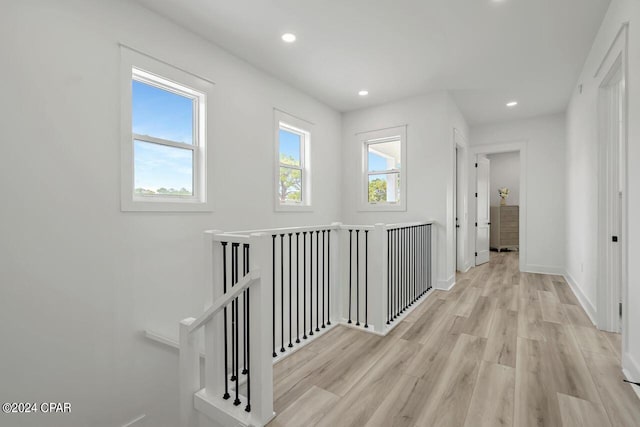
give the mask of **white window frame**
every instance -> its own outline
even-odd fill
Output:
[[[274,199],[276,212],[312,212],[311,196],[312,178],[311,172],[310,148],[312,128],[313,124],[278,110],[274,110],[274,166],[274,188],[275,192]],[[302,183],[301,192],[301,199],[300,203],[286,202],[281,202],[279,193],[280,177],[280,167],[285,167],[300,170]],[[280,129],[300,135],[301,141],[300,166],[284,164],[280,162],[280,142],[279,133]]]
[[[207,183],[207,99],[211,92],[213,83],[121,45],[121,165],[121,211],[197,212],[209,212],[213,210],[210,189]],[[134,80],[194,100],[193,129],[193,144],[178,142],[145,135],[134,134],[132,127],[132,84]],[[193,195],[185,196],[139,195],[135,193],[134,144],[135,140],[164,146],[190,150],[193,154],[192,185]]]
[[[358,138],[360,142],[362,152],[361,171],[361,180],[360,211],[406,211],[407,201],[407,173],[406,150],[406,125],[383,129],[358,133]],[[391,174],[392,173],[399,173],[400,177],[400,186],[399,191],[400,197],[400,201],[396,203],[383,202],[381,203],[372,203],[368,201],[369,181],[369,175]],[[386,142],[400,140],[400,168],[389,169],[384,171],[369,172],[368,158],[369,146]]]

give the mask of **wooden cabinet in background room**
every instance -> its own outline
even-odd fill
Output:
[[[519,249],[519,206],[492,206],[490,210],[490,220],[491,224],[490,237],[490,248],[500,251],[506,249]]]

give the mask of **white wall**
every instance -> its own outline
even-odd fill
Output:
[[[338,113],[160,17],[128,1],[68,0],[4,1],[0,18],[1,91],[0,104],[0,180],[3,184],[3,207],[0,211],[0,360],[0,401],[70,401],[73,413],[63,416],[21,416],[19,426],[118,426],[143,413],[148,414],[144,426],[177,426],[177,353],[145,341],[140,332],[148,327],[176,337],[178,320],[202,312],[204,290],[202,282],[203,249],[202,231],[210,228],[231,229],[326,223],[339,219],[339,177],[332,166],[340,147],[341,118]],[[217,82],[209,106],[215,125],[209,132],[211,185],[215,185],[215,213],[206,214],[120,212],[119,41]],[[315,123],[312,148],[314,212],[303,214],[273,213],[273,111],[274,106]]]
[[[521,266],[526,271],[542,272],[558,274],[564,272],[565,244],[565,174],[564,170],[565,160],[565,114],[557,114],[527,119],[472,127],[470,131],[470,143],[472,147],[496,145],[513,142],[522,142],[526,144],[527,159],[521,163],[526,175],[526,230],[526,258]]]
[[[567,272],[597,312],[596,264],[597,260],[597,250],[594,231],[598,227],[597,216],[598,192],[597,180],[598,156],[597,102],[598,90],[601,79],[593,77],[624,22],[629,22],[628,45],[628,149],[627,153],[628,175],[628,216],[629,220],[628,237],[628,297],[626,310],[628,329],[624,334],[625,340],[623,344],[623,366],[636,381],[640,376],[640,311],[634,308],[640,304],[640,264],[634,262],[640,258],[640,224],[634,220],[640,216],[640,194],[637,189],[640,182],[640,168],[636,167],[640,159],[640,120],[640,86],[637,79],[640,73],[640,2],[633,0],[613,0],[596,38],[578,81],[583,87],[582,93],[574,91],[567,113],[567,161],[566,166],[567,188]]]
[[[507,205],[518,205],[520,194],[520,152],[509,152],[486,155],[490,162],[490,202],[491,206],[499,206],[501,199],[498,192],[499,189],[505,187],[509,189],[509,195],[507,199]]]
[[[467,126],[448,93],[443,91],[375,107],[350,112],[343,115],[343,133],[342,216],[345,223],[368,224],[379,222],[390,223],[434,219],[437,223],[437,250],[436,275],[439,286],[446,287],[453,283],[455,270],[453,206],[453,172],[454,168],[453,129],[458,129],[463,135],[467,135]],[[362,148],[356,134],[401,125],[407,125],[407,162],[405,166],[407,173],[407,210],[403,212],[381,212],[359,211],[361,162]]]

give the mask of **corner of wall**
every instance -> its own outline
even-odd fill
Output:
[[[597,312],[595,307],[589,299],[583,292],[580,286],[569,272],[566,269],[563,275],[568,284],[584,310],[587,314],[594,325],[597,325],[596,316]]]

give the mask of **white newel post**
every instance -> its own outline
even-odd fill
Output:
[[[197,415],[194,406],[194,395],[200,388],[200,353],[197,333],[191,334],[188,327],[197,319],[191,318],[187,318],[180,322],[179,331],[179,382],[180,404],[180,427],[197,427]]]
[[[224,355],[224,314],[223,310],[204,325],[205,359],[205,388],[207,395],[218,398],[223,398],[225,382]],[[214,230],[206,233],[205,240],[206,249],[205,251],[207,271],[205,276],[206,280],[205,285],[207,292],[212,298],[206,303],[206,307],[211,306],[215,300],[223,296],[223,251],[222,244],[214,238],[223,232],[219,230]],[[227,261],[231,255],[231,245],[228,245],[226,251]],[[226,272],[229,278],[230,270]],[[230,286],[229,280],[226,286]]]
[[[264,233],[253,233],[250,238],[251,261],[250,269],[253,275],[259,275],[259,280],[250,289],[250,348],[251,404],[251,413],[258,425],[263,425],[273,418],[273,368],[271,342],[272,326],[271,312],[273,303],[272,284],[272,257],[271,236]]]
[[[330,317],[333,325],[339,323],[342,319],[342,293],[344,281],[343,272],[344,268],[341,255],[342,246],[341,242],[342,236],[341,222],[335,222],[330,225],[334,228],[331,234],[331,252],[330,261],[331,265],[330,284]]]
[[[370,261],[369,284],[370,288],[369,295],[371,306],[370,324],[376,332],[381,332],[385,330],[387,295],[386,285],[387,273],[387,233],[385,224],[377,223],[374,228],[372,238],[370,250]]]

